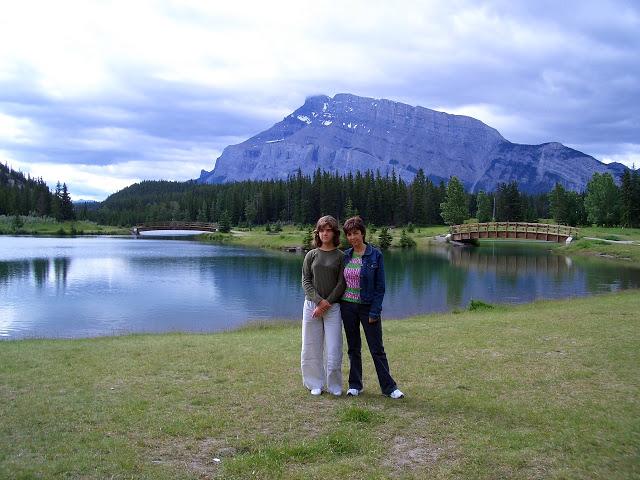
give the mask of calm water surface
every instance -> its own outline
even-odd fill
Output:
[[[252,321],[270,319],[295,319],[300,318],[303,296],[299,280],[303,256],[243,248],[209,245],[190,240],[113,237],[54,238],[27,237],[0,237],[0,338],[51,337],[85,337],[135,332],[198,331],[208,332],[235,328]],[[428,251],[390,252],[385,254],[387,290],[382,313],[387,317],[400,318],[420,313],[464,308],[472,298],[492,302],[523,303],[539,298],[563,298],[640,287],[640,270],[596,259],[570,258],[549,253],[548,244],[524,243],[489,243],[477,248],[454,248],[439,245]]]

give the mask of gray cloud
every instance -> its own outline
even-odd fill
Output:
[[[79,25],[67,24],[70,40],[86,40],[70,50],[64,43],[27,43],[40,34],[27,28],[6,33],[25,44],[9,57],[0,51],[0,158],[39,176],[37,169],[58,165],[70,168],[49,170],[68,174],[72,193],[102,199],[111,189],[142,178],[194,179],[201,168],[210,169],[223,148],[264,130],[302,104],[307,95],[347,92],[473,115],[499,130],[509,140],[525,144],[558,141],[605,161],[640,162],[640,9],[632,2],[465,2],[402,2],[388,7],[362,2],[332,5],[342,13],[335,16],[331,3],[302,8],[295,2],[286,3],[287,19],[261,4],[219,7],[178,4],[160,1],[147,10],[142,7],[125,12],[89,2],[79,14]],[[29,16],[18,11],[13,18],[18,24]],[[125,25],[115,23],[127,13]]]

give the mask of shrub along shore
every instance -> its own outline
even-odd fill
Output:
[[[28,340],[0,342],[0,478],[10,478],[306,478],[606,478],[613,479],[636,478],[640,475],[640,356],[639,291],[632,291],[577,299],[539,302],[516,306],[486,306],[475,301],[473,311],[429,315],[383,323],[391,368],[407,398],[396,402],[380,395],[370,358],[365,356],[365,392],[359,397],[311,397],[301,385],[299,369],[300,329],[298,324],[276,323],[216,334],[163,334],[67,340]]]

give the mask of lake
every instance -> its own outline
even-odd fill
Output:
[[[172,331],[209,332],[234,329],[253,321],[300,318],[303,299],[300,277],[303,256],[296,254],[206,244],[190,239],[174,239],[118,237],[98,237],[56,238],[5,236],[0,238],[0,338],[7,339],[42,337],[87,337],[142,332],[163,332]],[[400,318],[422,313],[466,308],[472,298],[493,303],[522,303],[541,298],[565,298],[640,287],[640,270],[600,259],[567,257],[551,253],[548,244],[532,242],[488,242],[476,248],[437,245],[425,251],[393,251],[385,253],[387,288],[383,309],[383,317]]]

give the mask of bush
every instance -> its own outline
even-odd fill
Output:
[[[12,219],[11,223],[11,227],[13,231],[17,233],[24,225],[24,221],[20,215],[15,215]]]
[[[405,230],[402,230],[402,233],[400,239],[400,246],[403,248],[412,248],[416,247],[416,243],[414,239],[409,236]]]
[[[473,298],[470,302],[468,309],[469,311],[473,311],[488,310],[495,308],[493,305],[484,302],[479,300],[473,300]]]
[[[303,239],[303,248],[309,250],[313,248],[313,238],[314,240],[313,232],[311,228],[309,228],[306,233]]]

